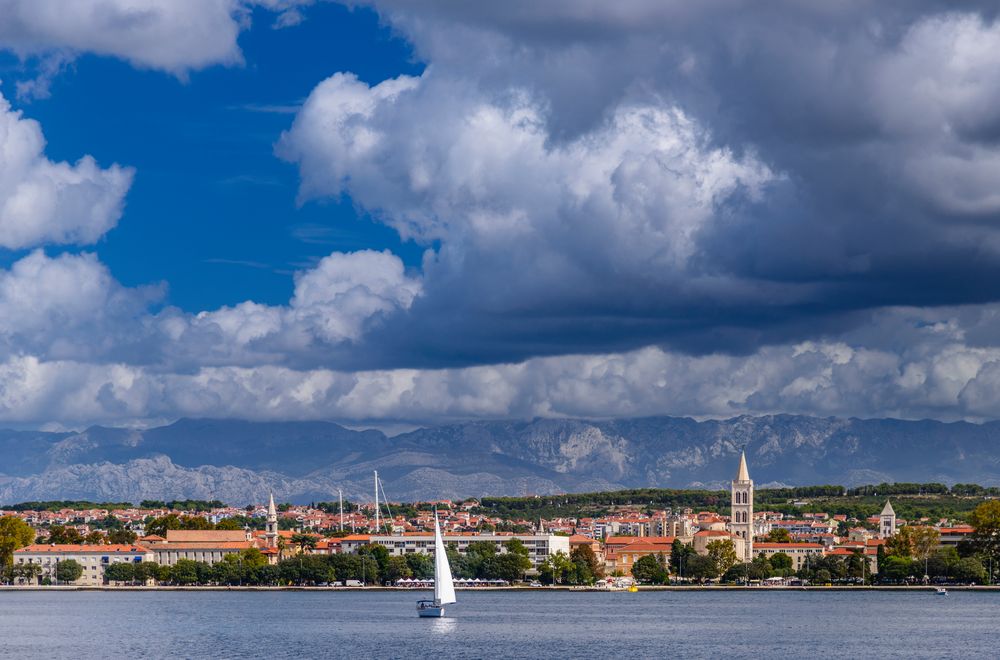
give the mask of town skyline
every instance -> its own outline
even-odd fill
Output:
[[[563,573],[580,584],[610,589],[627,579],[656,584],[674,580],[727,581],[771,580],[772,586],[836,580],[865,584],[870,580],[912,582],[919,558],[925,562],[923,584],[930,580],[930,556],[935,553],[935,569],[989,584],[993,577],[982,572],[989,534],[998,493],[969,484],[953,490],[938,484],[883,484],[853,492],[834,486],[805,487],[774,493],[756,489],[743,451],[726,502],[709,491],[670,491],[667,495],[683,505],[658,509],[644,493],[645,504],[612,506],[609,513],[544,519],[534,498],[521,498],[522,506],[539,514],[536,520],[489,512],[491,506],[517,507],[517,498],[397,504],[375,498],[371,504],[337,501],[308,506],[276,505],[272,495],[264,506],[226,507],[219,502],[144,502],[138,507],[85,509],[86,503],[74,503],[75,509],[57,509],[59,503],[24,504],[9,512],[0,511],[5,530],[32,530],[15,541],[5,560],[13,584],[73,584],[92,587],[128,583],[273,583],[284,584],[323,581],[314,575],[342,573],[340,587],[359,586],[353,558],[330,559],[338,569],[315,563],[308,578],[293,571],[295,557],[377,556],[384,584],[406,587],[425,586],[433,539],[428,530],[441,525],[450,556],[466,586],[503,586],[531,580],[559,584]],[[913,519],[897,517],[890,497],[914,512],[930,504],[938,519],[917,513]],[[821,506],[853,512],[831,514]],[[697,505],[707,503],[710,510],[696,511]],[[954,510],[943,515],[949,500]],[[867,507],[876,513],[858,516]]]

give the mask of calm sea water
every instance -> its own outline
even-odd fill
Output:
[[[943,598],[932,593],[758,592],[717,592],[574,593],[570,592],[459,592],[460,604],[450,607],[445,620],[418,619],[413,608],[419,592],[0,592],[0,658],[92,658],[113,656],[131,658],[291,658],[304,657],[407,658],[433,656],[445,658],[552,658],[603,657],[646,658],[797,657],[994,658],[1000,655],[1000,593],[955,592]]]

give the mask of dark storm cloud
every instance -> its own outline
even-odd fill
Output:
[[[926,306],[990,302],[999,299],[1000,151],[993,136],[1000,125],[1000,32],[993,3],[961,2],[593,2],[429,3],[375,1],[374,5],[430,65],[426,74],[369,88],[339,77],[317,87],[278,152],[301,165],[304,197],[346,194],[408,237],[440,246],[424,267],[424,291],[407,314],[376,329],[351,356],[351,365],[474,365],[558,353],[622,350],[653,344],[691,352],[749,352],[759,345],[840,333],[871,309],[895,305]]]

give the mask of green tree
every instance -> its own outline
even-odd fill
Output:
[[[378,544],[370,544],[360,547],[357,554],[363,558],[365,573],[365,582],[379,583],[381,577],[387,571],[390,554],[387,548]]]
[[[777,543],[788,543],[792,542],[791,536],[789,530],[784,528],[774,528],[767,534],[767,541]]]
[[[506,552],[503,554],[509,557],[500,563],[498,579],[503,579],[511,582],[523,579],[525,573],[532,568],[532,564],[529,551],[522,541],[516,538],[512,538],[503,544]]]
[[[299,548],[300,553],[305,552],[307,548],[311,549],[316,547],[319,538],[316,535],[308,533],[299,532],[292,535],[291,539],[291,543]]]
[[[773,567],[768,557],[762,554],[755,557],[752,561],[747,564],[747,577],[751,580],[764,580],[772,576],[773,571]]]
[[[353,554],[338,554],[327,556],[328,561],[333,568],[337,579],[342,580],[356,580],[365,582],[377,580],[377,563],[373,561],[369,555],[364,556]],[[430,574],[433,575],[433,567]]]
[[[687,558],[684,569],[684,576],[699,580],[714,579],[720,576],[720,572],[718,566],[712,557],[695,554]]]
[[[239,553],[243,564],[251,568],[262,568],[268,564],[268,559],[258,548],[248,548],[243,550]]]
[[[956,548],[952,547],[936,549],[930,556],[926,565],[926,574],[932,578],[939,577],[950,577],[953,566],[958,562],[960,558]]]
[[[215,524],[215,529],[220,530],[226,530],[235,531],[242,530],[244,527],[239,518],[228,517],[221,520]]]
[[[393,556],[389,558],[383,578],[387,583],[392,584],[401,579],[412,577],[413,573],[405,556]]]
[[[60,583],[72,583],[79,579],[83,573],[83,568],[79,563],[72,559],[67,559],[56,562],[56,568],[55,572],[56,578]]]
[[[717,568],[718,573],[723,573],[736,563],[738,560],[733,542],[728,539],[724,540],[718,540],[709,542],[706,547],[708,555],[715,563]]]
[[[561,550],[556,553],[546,558],[539,567],[539,577],[542,582],[548,584],[562,584],[566,574],[574,568],[573,564],[566,555]]]
[[[246,570],[243,565],[241,556],[237,553],[229,553],[223,556],[221,560],[214,564],[213,568],[212,581],[216,582],[220,584],[233,585],[243,584],[245,582],[250,582],[246,578]]]
[[[527,561],[530,568],[530,561],[518,554],[512,553],[502,553],[485,558],[480,565],[479,578],[490,580],[504,580],[510,582],[514,582],[521,579],[525,571],[524,562]]]
[[[153,563],[152,568],[155,580],[159,583],[169,583],[172,579],[172,567],[168,565],[162,565]]]
[[[14,551],[31,544],[35,537],[34,530],[24,521],[14,516],[2,516],[0,520],[0,570],[12,564]]]
[[[932,527],[926,526],[912,528],[911,537],[911,544],[914,556],[924,564],[924,574],[927,575],[929,558],[939,543],[940,537],[940,533]]]
[[[135,570],[133,564],[125,562],[112,563],[106,566],[104,572],[104,578],[106,582],[114,583],[115,582],[121,583],[132,582],[135,578]]]
[[[750,564],[747,563],[733,565],[726,573],[722,575],[721,580],[724,583],[743,583],[749,580],[749,570]]]
[[[570,559],[574,566],[573,573],[573,582],[576,584],[592,584],[598,579],[602,578],[604,574],[603,567],[589,544],[584,544],[578,546],[571,551],[570,555]]]
[[[49,529],[49,536],[43,543],[60,545],[69,544],[79,544],[83,542],[84,538],[76,528],[59,525],[52,525]]]
[[[168,530],[172,530],[181,529],[182,527],[179,514],[169,514],[148,520],[145,525],[145,531],[146,535],[156,535],[161,537],[165,537]]]
[[[977,558],[967,557],[958,560],[951,568],[951,577],[958,582],[982,584],[986,578],[986,572],[981,562]]]
[[[640,558],[632,565],[632,575],[638,582],[646,584],[664,584],[669,582],[669,572],[667,568],[667,561],[664,555],[647,555]]]
[[[169,578],[171,582],[181,585],[188,585],[198,583],[198,562],[187,559],[178,559],[174,565],[169,568]]]
[[[471,543],[467,546],[464,561],[460,564],[465,577],[470,578],[487,578],[485,565],[496,555],[496,547],[493,542],[481,541]]]
[[[408,565],[412,575],[416,579],[431,579],[434,575],[434,569],[433,560],[431,556],[425,553],[412,553],[405,556]]]
[[[142,562],[140,563],[134,564],[133,573],[134,571],[134,582],[140,585],[144,585],[150,580],[156,580],[158,565],[153,562]]]
[[[851,556],[846,559],[847,576],[853,578],[863,579],[867,578],[867,560],[862,549],[857,548],[852,550]]]
[[[288,583],[302,585],[315,585],[333,582],[337,578],[336,569],[326,556],[318,555],[300,555],[279,562],[278,566],[281,579]],[[377,566],[370,566],[370,570],[375,571],[374,577],[367,576],[368,582],[378,582]],[[366,557],[366,561],[369,565],[378,563],[371,560]]]
[[[913,528],[909,527],[903,527],[895,531],[897,532],[887,539],[885,543],[886,553],[890,556],[905,558],[912,558],[914,554],[913,535]]]
[[[34,563],[18,564],[10,567],[10,573],[11,581],[19,580],[25,584],[37,584],[37,579],[43,571],[42,565]]]
[[[773,570],[778,571],[790,571],[793,566],[793,560],[787,553],[773,553],[768,559]]]
[[[160,517],[151,519],[145,524],[146,535],[157,535],[165,538],[167,530],[209,530],[214,528],[211,522],[200,516],[183,516],[175,513],[171,513]]]
[[[670,563],[670,570],[674,575],[685,576],[685,569],[688,559],[696,553],[691,545],[686,544],[675,538],[671,546]]]
[[[879,566],[879,577],[880,581],[896,582],[904,582],[912,574],[913,562],[909,557],[903,557],[896,555],[887,555],[883,564]]]
[[[975,509],[969,517],[969,522],[975,529],[970,539],[976,551],[988,560],[994,570],[1000,562],[1000,500],[991,500],[982,503]],[[992,582],[992,575],[987,575],[987,581]]]
[[[107,536],[107,542],[111,544],[115,544],[130,545],[135,543],[137,539],[137,535],[134,531],[124,528],[111,529]]]

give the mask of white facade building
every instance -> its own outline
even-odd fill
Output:
[[[528,551],[531,562],[536,569],[549,557],[561,551],[568,556],[570,552],[569,537],[556,535],[506,535],[484,534],[443,534],[443,541],[446,546],[454,544],[459,552],[465,554],[470,543],[481,542],[490,542],[495,544],[498,553],[504,552],[504,544],[512,539],[517,539],[522,542]],[[354,552],[360,547],[369,543],[383,546],[393,555],[402,556],[415,553],[425,553],[433,556],[434,548],[434,538],[432,533],[410,533],[403,535],[376,535],[368,537],[345,537],[341,544],[342,552]]]
[[[57,583],[56,569],[58,562],[72,560],[80,564],[83,569],[82,576],[71,584],[82,586],[99,586],[105,584],[104,575],[105,568],[114,563],[136,563],[153,561],[153,553],[142,545],[127,545],[75,544],[47,545],[35,544],[16,550],[13,559],[15,565],[35,564],[41,566],[41,571],[35,580],[36,585],[47,578],[53,584]]]

